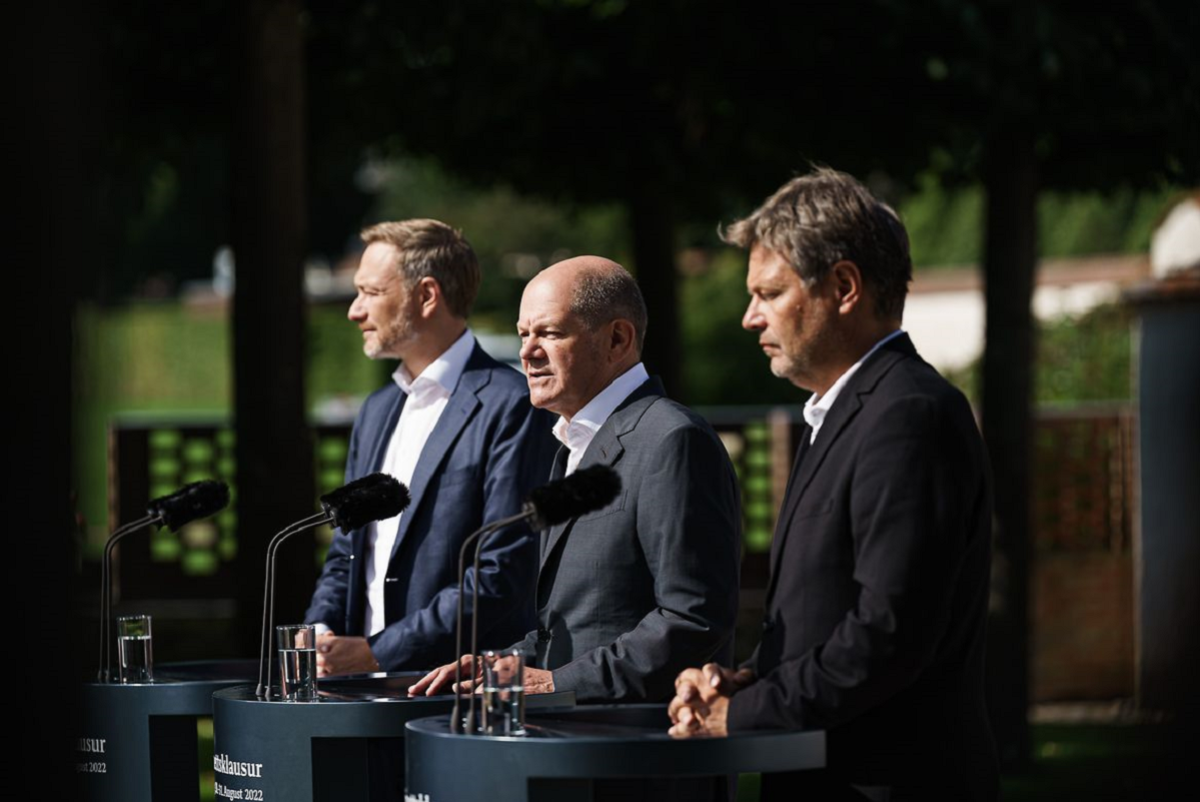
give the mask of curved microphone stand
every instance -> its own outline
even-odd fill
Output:
[[[274,594],[276,558],[278,549],[286,539],[301,532],[334,521],[335,515],[331,510],[313,515],[290,525],[275,535],[267,545],[264,588],[262,635],[260,646],[260,661],[256,697],[270,699],[273,646],[271,635],[274,618]]]

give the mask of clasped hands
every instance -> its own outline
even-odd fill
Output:
[[[729,698],[756,680],[754,673],[746,668],[735,670],[723,667],[715,663],[709,663],[699,669],[695,668],[685,669],[675,680],[676,695],[669,704],[668,711],[672,724],[668,732],[673,737],[679,738],[724,736],[728,734],[727,721]]]

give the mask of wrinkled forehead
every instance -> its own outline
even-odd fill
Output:
[[[570,308],[571,293],[569,284],[559,281],[535,279],[528,284],[523,293],[520,305],[518,325],[524,327],[567,324],[575,317]]]
[[[747,275],[747,286],[751,291],[757,286],[765,283],[790,283],[800,281],[799,275],[783,253],[769,248],[762,244],[756,244],[752,249],[750,254]]]

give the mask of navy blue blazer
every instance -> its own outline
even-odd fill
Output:
[[[545,481],[552,463],[555,443],[550,432],[552,417],[530,406],[526,381],[519,372],[491,358],[476,344],[449,402],[424,447],[410,484],[411,504],[403,514],[385,580],[385,629],[368,639],[374,656],[385,671],[427,668],[454,660],[458,552],[464,539],[484,524],[519,512],[528,491]],[[481,647],[503,647],[527,632],[534,622],[533,593],[537,574],[538,542],[527,527],[517,526],[489,536],[482,553],[480,578],[467,568],[464,628],[470,627],[470,594],[479,586],[479,632]],[[365,635],[367,532],[364,528],[347,533],[336,532],[305,620],[325,623],[336,635]],[[407,396],[392,382],[367,398],[353,426],[345,476],[348,482],[380,469]]]

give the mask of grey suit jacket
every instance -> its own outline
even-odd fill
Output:
[[[520,644],[538,667],[552,669],[555,689],[574,691],[579,702],[666,700],[672,695],[674,678],[682,668],[730,659],[738,602],[741,521],[738,487],[726,450],[706,420],[664,396],[659,380],[651,378],[636,390],[605,422],[582,457],[579,468],[607,464],[621,476],[622,490],[610,505],[542,532],[542,552],[537,591],[538,628]]]

